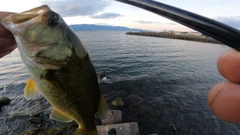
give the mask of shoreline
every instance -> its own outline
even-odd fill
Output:
[[[165,38],[167,38],[181,40],[193,41],[200,42],[209,43],[220,44],[224,44],[212,38],[208,37],[201,36],[189,35],[180,35],[174,34],[163,32],[128,32],[125,34],[130,35],[146,36],[156,37]]]

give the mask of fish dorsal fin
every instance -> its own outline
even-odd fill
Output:
[[[60,112],[54,109],[53,110],[50,115],[50,118],[56,120],[56,121],[65,122],[69,122],[74,121],[72,119],[66,116]]]
[[[35,99],[40,96],[40,92],[39,94],[38,89],[33,79],[31,77],[26,84],[25,88],[24,89],[24,96],[27,100],[34,99]]]
[[[108,112],[108,106],[106,101],[104,97],[103,97],[101,94],[100,99],[98,110],[96,114],[98,118],[102,120],[106,118],[107,118]]]

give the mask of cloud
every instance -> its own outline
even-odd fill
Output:
[[[139,21],[135,21],[135,22],[143,24],[160,24],[160,22],[149,21],[141,20],[137,20]]]
[[[110,1],[102,0],[45,0],[41,1],[42,4],[46,4],[50,6],[52,10],[60,14],[61,16],[66,17],[79,16],[83,16],[92,15],[97,13],[101,11],[106,7],[109,5],[110,5]]]
[[[233,27],[240,28],[240,16],[225,17],[221,16],[219,17],[217,17],[214,19],[225,24],[229,25]]]
[[[133,21],[135,22],[143,24],[154,24],[155,23],[160,24],[160,22],[147,21],[143,20],[139,20],[137,21]]]
[[[223,2],[218,1],[220,2],[213,2],[209,1],[209,2],[204,5],[206,5],[210,6],[215,5],[225,5],[227,3],[222,1]]]
[[[117,13],[102,13],[104,14],[96,15],[92,15],[91,18],[100,19],[112,19],[123,16]]]
[[[170,25],[176,25],[176,23],[164,23],[152,21],[138,20],[139,21],[135,21],[135,22],[143,24],[157,24]]]

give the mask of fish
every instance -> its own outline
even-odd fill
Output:
[[[74,131],[73,135],[97,135],[97,129],[94,120],[95,116],[101,119],[107,118],[108,107],[107,103],[102,94],[101,94],[95,69],[92,63],[88,52],[75,32],[70,28],[59,14],[51,10],[48,5],[43,5],[38,7],[19,13],[9,15],[1,20],[1,24],[10,31],[11,31],[15,39],[22,59],[29,73],[30,77],[24,89],[24,97],[28,100],[35,99],[41,94],[51,105],[53,109],[50,114],[50,118],[62,122],[69,122],[74,121],[78,124],[78,128]]]

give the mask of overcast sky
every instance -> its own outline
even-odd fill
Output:
[[[65,21],[69,24],[99,24],[104,25],[125,26],[131,28],[138,28],[148,30],[160,31],[164,29],[169,30],[190,31],[190,29],[179,24],[144,10],[131,6],[112,0],[6,0],[0,4],[0,9],[3,11],[21,12],[43,4],[47,4],[55,11],[64,17]],[[237,28],[240,29],[240,9],[239,11],[240,0],[155,0],[157,1],[184,9],[222,22]]]

